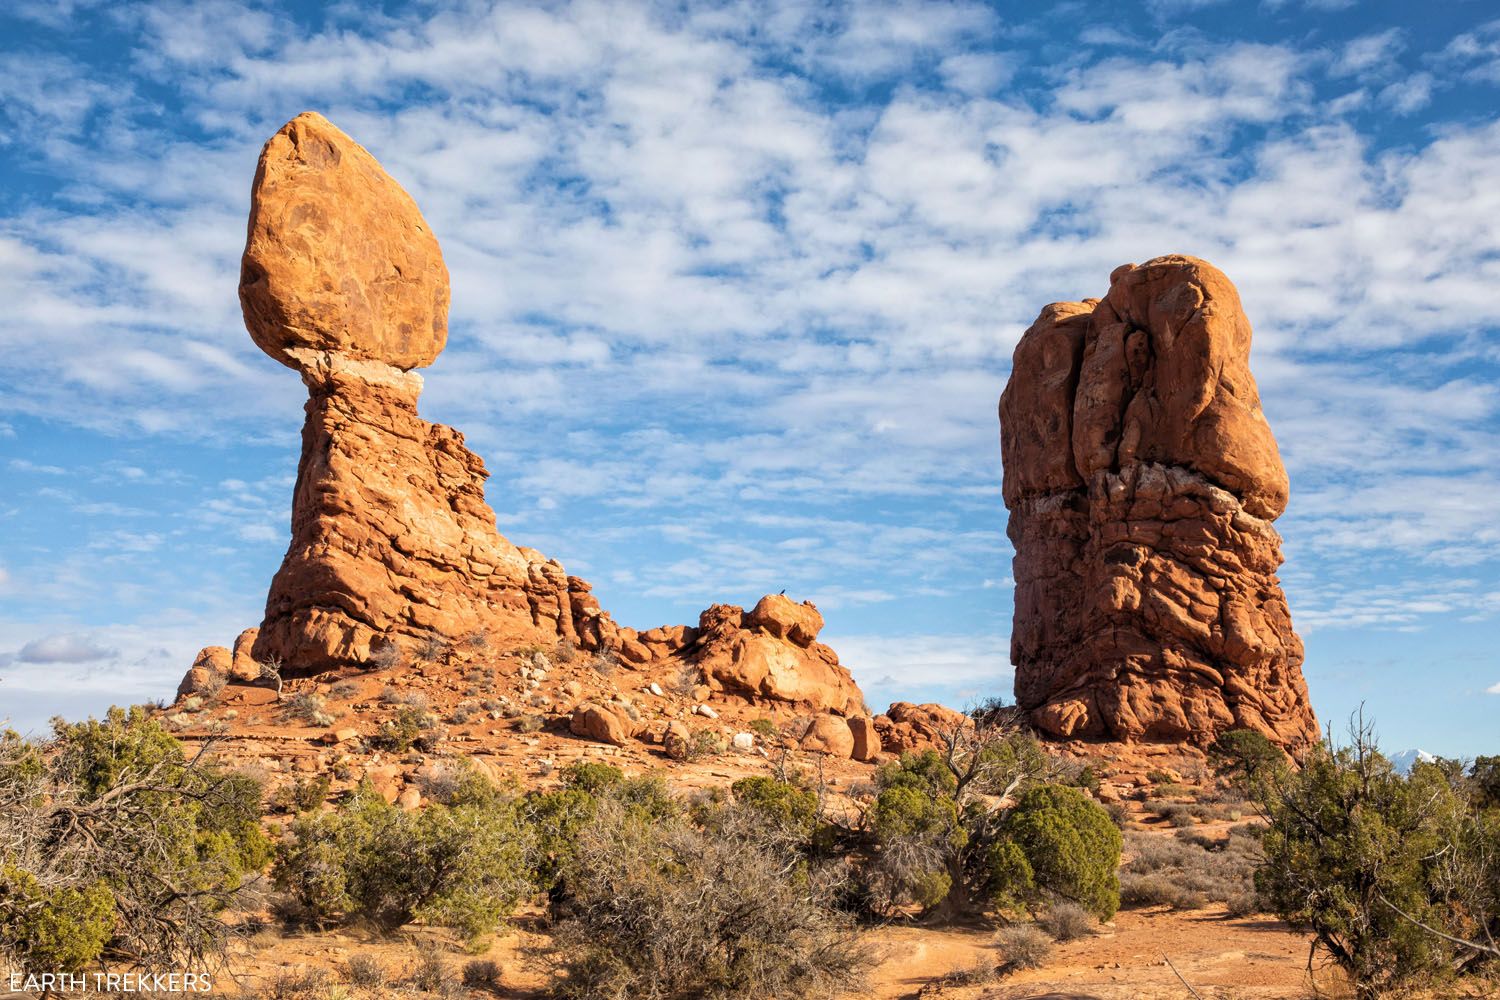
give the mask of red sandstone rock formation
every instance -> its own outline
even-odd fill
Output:
[[[310,393],[293,506],[291,545],[269,591],[266,616],[252,647],[256,660],[280,659],[288,676],[368,659],[382,645],[482,633],[516,642],[578,639],[579,602],[561,565],[501,537],[483,495],[484,465],[452,428],[425,422],[416,413],[422,378],[406,369],[433,362],[446,342],[447,275],[436,240],[410,198],[365,150],[320,116],[309,112],[294,119],[265,145],[256,177],[239,293],[250,336],[273,358],[299,370]]]
[[[300,372],[310,394],[293,504],[291,544],[270,588],[264,623],[219,658],[239,681],[254,682],[262,661],[277,660],[287,678],[369,661],[383,649],[481,635],[499,645],[572,643],[584,649],[615,652],[628,667],[666,670],[689,665],[699,673],[705,697],[720,694],[854,717],[862,712],[863,696],[832,650],[815,640],[824,621],[814,606],[771,595],[748,611],[716,604],[702,614],[698,627],[672,626],[641,632],[615,625],[584,583],[535,550],[515,546],[499,534],[482,488],[488,472],[455,429],[422,421],[416,409],[423,379],[409,369],[435,362],[447,339],[448,279],[438,244],[413,201],[363,148],[320,116],[308,112],[290,122],[266,143],[256,175],[240,289],[246,328],[268,355]],[[613,743],[633,735],[610,708],[591,706],[573,719],[574,731]]]
[[[1191,257],[1169,256],[1115,270],[1105,299],[1047,305],[1016,347],[1011,376],[1000,402],[1004,479],[1016,588],[1012,649],[1018,702],[1040,729],[1063,738],[1210,742],[1226,728],[1252,728],[1291,748],[1319,738],[1301,671],[1302,653],[1278,579],[1280,537],[1271,525],[1287,503],[1288,481],[1248,366],[1251,331],[1232,283],[1213,266]]]

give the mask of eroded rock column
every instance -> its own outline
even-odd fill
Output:
[[[1249,369],[1251,330],[1230,280],[1204,260],[1174,255],[1116,269],[1104,299],[1048,305],[1019,342],[1000,407],[1004,476],[1016,586],[1012,649],[1018,702],[1040,729],[1061,738],[1210,742],[1226,728],[1252,728],[1289,747],[1303,746],[1319,737],[1301,671],[1302,653],[1278,579],[1281,540],[1271,523],[1287,506],[1288,480]]]

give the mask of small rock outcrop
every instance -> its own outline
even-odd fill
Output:
[[[556,562],[502,538],[482,492],[488,472],[457,430],[421,420],[416,410],[423,379],[409,369],[434,362],[447,340],[448,278],[439,247],[413,201],[363,148],[319,115],[308,112],[292,120],[265,145],[255,179],[239,294],[248,331],[266,354],[299,371],[310,393],[293,504],[291,545],[270,587],[265,618],[252,645],[255,660],[279,660],[287,677],[368,660],[382,645],[415,643],[434,636],[452,639],[478,633],[519,642],[580,641],[579,624],[598,634],[597,607]]]
[[[1019,342],[1000,408],[1008,534],[1014,545],[1015,611],[1012,646],[1017,701],[1037,727],[1059,738],[1208,742],[1228,728],[1253,728],[1286,747],[1299,747],[1319,738],[1301,671],[1302,649],[1278,580],[1280,537],[1271,524],[1288,503],[1288,480],[1249,368],[1251,329],[1232,283],[1209,263],[1183,255],[1117,268],[1104,299],[1048,305]]]

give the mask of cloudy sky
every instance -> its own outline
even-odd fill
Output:
[[[627,625],[692,621],[703,606],[781,590],[816,601],[872,703],[1009,692],[1012,595],[995,408],[1016,339],[1046,302],[1101,295],[1114,266],[1175,251],[1210,258],[1237,282],[1256,331],[1253,365],[1293,480],[1283,579],[1308,650],[1307,675],[1321,719],[1340,721],[1363,701],[1388,745],[1464,755],[1500,750],[1500,120],[1500,21],[1487,1],[1155,0],[1125,3],[323,3],[9,0],[0,19],[0,350],[0,715],[23,727],[171,692],[195,650],[259,622],[266,586],[284,550],[304,389],[245,335],[234,290],[258,146],[296,112],[318,109],[369,148],[424,208],[453,274],[452,340],[427,377],[424,415],[460,427],[493,472],[488,494],[507,536],[558,557]]]

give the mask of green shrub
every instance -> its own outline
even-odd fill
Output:
[[[396,716],[382,724],[369,741],[374,748],[395,753],[402,753],[414,748],[431,750],[436,742],[436,720],[428,711],[413,705],[405,705],[399,709]]]
[[[1120,905],[1118,872],[1123,838],[1106,811],[1077,788],[1046,784],[1025,792],[1004,822],[1004,833],[1021,847],[1032,869],[1036,887],[1076,903],[1103,920],[1111,918]]]
[[[769,776],[755,776],[737,780],[730,788],[735,801],[755,813],[787,828],[810,834],[816,822],[819,806],[816,792]]]
[[[113,707],[103,719],[70,724],[57,720],[51,740],[32,741],[11,733],[0,734],[0,844],[5,844],[5,902],[0,904],[0,955],[18,965],[35,959],[39,948],[68,963],[91,950],[101,927],[110,931],[102,947],[136,956],[139,962],[159,966],[203,963],[222,953],[227,931],[218,914],[233,901],[244,880],[267,864],[270,846],[260,827],[262,788],[249,776],[220,768],[207,755],[186,756],[181,744],[139,706],[128,711]],[[44,919],[23,899],[48,901]]]
[[[17,969],[26,973],[57,972],[77,972],[96,961],[112,934],[115,922],[114,897],[103,880],[82,888],[64,887],[48,890],[42,888],[32,874],[11,864],[0,865],[0,953],[8,956]]]
[[[770,744],[776,742],[779,737],[779,733],[775,724],[770,718],[758,717],[749,724],[749,731],[761,738],[763,742]]]
[[[328,797],[332,779],[331,774],[325,774],[312,778],[294,781],[290,784],[281,786],[269,798],[268,805],[271,812],[301,813],[321,806]]]
[[[299,817],[280,846],[273,874],[277,886],[290,898],[289,916],[321,926],[341,920],[358,920],[388,933],[416,919],[458,929],[472,938],[489,931],[533,890],[532,838],[519,801],[493,788],[477,788],[448,805],[435,804],[417,813],[399,809],[365,786],[337,810]]]
[[[1219,736],[1211,747],[1209,753],[1210,760],[1218,774],[1246,794],[1265,788],[1285,772],[1288,765],[1286,754],[1266,736],[1253,730],[1240,729],[1227,731]]]
[[[1351,975],[1360,997],[1375,997],[1475,966],[1486,957],[1483,951],[1456,944],[1421,926],[1470,942],[1486,933],[1485,921],[1494,921],[1493,889],[1484,890],[1483,825],[1476,825],[1472,802],[1452,769],[1418,764],[1406,778],[1398,774],[1376,748],[1367,726],[1355,725],[1350,745],[1335,749],[1324,744],[1307,755],[1299,772],[1283,774],[1260,790],[1270,824],[1263,837],[1265,863],[1256,874],[1256,889],[1273,912],[1296,927],[1313,932],[1317,944]]]

